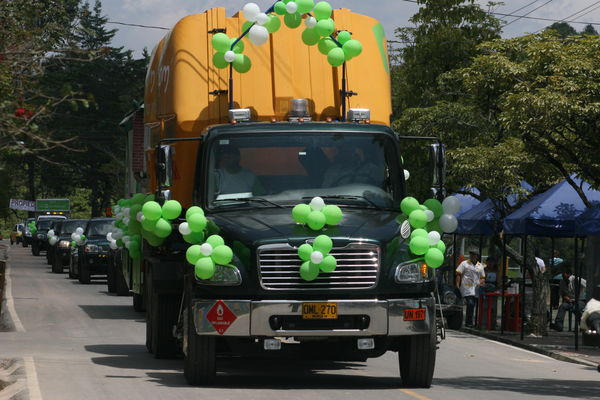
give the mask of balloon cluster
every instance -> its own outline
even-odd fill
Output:
[[[457,227],[457,220],[454,214],[460,212],[460,201],[455,197],[449,196],[441,203],[435,199],[428,199],[422,205],[414,197],[407,197],[403,199],[400,206],[403,213],[400,219],[407,220],[413,230],[410,234],[409,249],[415,255],[420,256],[424,256],[425,262],[431,268],[438,268],[443,264],[446,247],[441,238],[441,233],[451,233],[455,231]]]
[[[336,31],[335,21],[331,18],[333,10],[330,4],[326,1],[321,1],[316,4],[314,0],[284,0],[276,2],[267,12],[262,12],[259,6],[254,3],[247,3],[242,9],[244,16],[247,20],[242,28],[243,33],[248,32],[249,40],[255,45],[259,46],[267,42],[270,34],[277,32],[281,26],[281,21],[278,15],[282,16],[286,26],[292,29],[299,28],[304,18],[305,29],[302,34],[302,40],[306,45],[311,46],[317,45],[320,52],[327,56],[328,62],[334,67],[338,67],[362,53],[363,48],[361,42],[352,39],[351,33],[346,31],[340,31],[334,40],[333,35]],[[229,38],[225,33],[218,33],[213,36],[212,45],[217,52],[213,57],[213,64],[218,68],[227,68],[231,63],[236,71],[242,73],[248,72],[251,67],[251,60],[243,53],[244,45],[241,39]]]
[[[292,210],[292,217],[295,222],[308,225],[310,229],[317,231],[321,230],[325,225],[334,226],[339,224],[343,217],[342,209],[335,205],[325,205],[324,200],[320,197],[314,197],[309,204],[297,204]]]
[[[328,273],[333,272],[337,266],[337,261],[334,256],[329,254],[332,249],[333,245],[331,238],[326,235],[321,235],[316,237],[312,246],[309,244],[303,244],[298,249],[298,255],[303,262],[300,268],[300,277],[306,281],[312,281],[316,279],[321,271]]]
[[[56,235],[54,229],[53,231],[52,229],[47,232],[47,238],[50,245],[53,246],[57,243],[59,239]]]
[[[83,245],[87,239],[85,235],[84,236],[84,231],[82,227],[78,227],[71,235],[71,239],[72,241],[71,243],[72,247],[76,247],[78,245]]]
[[[231,248],[225,244],[223,238],[218,235],[212,235],[201,245],[196,244],[189,247],[186,252],[186,258],[188,262],[194,266],[196,277],[203,280],[210,279],[215,275],[217,265],[228,266],[233,258],[233,253]]]
[[[30,221],[28,225],[29,230],[32,234],[36,234],[37,233],[37,229],[36,225],[34,221]]]
[[[204,232],[208,223],[203,210],[197,206],[191,206],[186,212],[186,222],[181,223],[178,229],[186,242],[195,245],[203,242],[205,236]]]

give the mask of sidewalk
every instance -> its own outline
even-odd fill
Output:
[[[574,332],[559,332],[548,330],[548,336],[541,337],[526,336],[521,341],[520,332],[510,332],[490,331],[477,328],[469,328],[463,327],[461,331],[521,348],[548,356],[559,360],[591,366],[598,366],[600,373],[600,347],[583,346],[581,333],[579,337],[579,349],[575,350],[575,341]]]

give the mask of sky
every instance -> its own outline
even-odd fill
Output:
[[[225,7],[229,16],[241,9],[249,0],[102,0],[104,14],[112,21],[171,28],[178,20],[187,15],[199,13],[214,7]],[[600,32],[600,0],[504,0],[504,5],[493,7],[494,12],[506,14],[523,15],[532,12],[527,16],[561,20],[565,19],[597,23],[596,28]],[[392,39],[396,28],[411,25],[409,19],[418,9],[418,5],[404,0],[328,0],[334,8],[349,8],[356,12],[374,17],[384,25],[388,39]],[[135,56],[140,56],[144,46],[150,50],[168,32],[164,30],[114,25],[109,26],[119,29],[112,44],[134,50]],[[512,37],[537,31],[551,24],[552,22],[522,18],[504,27],[503,37]],[[273,0],[252,0],[264,10],[273,4]],[[487,9],[488,0],[476,0]],[[499,16],[509,23],[517,18]],[[572,24],[578,30],[583,29],[584,25]]]

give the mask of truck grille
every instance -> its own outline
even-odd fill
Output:
[[[333,248],[330,254],[337,258],[337,269],[331,273],[320,273],[317,279],[311,282],[306,282],[300,277],[299,269],[302,262],[298,256],[297,249],[287,244],[265,245],[258,248],[259,276],[262,287],[269,290],[284,290],[297,289],[306,290],[337,289],[368,289],[376,286],[380,262],[380,252],[378,246],[364,243],[353,243],[343,248]]]

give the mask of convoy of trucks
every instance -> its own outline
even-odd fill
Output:
[[[218,369],[218,355],[261,355],[278,352],[282,355],[337,360],[363,360],[396,350],[403,383],[427,388],[432,382],[437,344],[437,331],[433,277],[422,261],[414,261],[397,220],[401,200],[408,194],[404,161],[416,139],[404,138],[389,128],[391,109],[390,72],[383,28],[376,20],[344,9],[333,11],[338,30],[347,30],[364,43],[364,54],[341,67],[333,69],[315,47],[301,46],[301,31],[283,27],[262,47],[247,44],[245,52],[253,61],[252,70],[245,74],[213,67],[211,40],[214,34],[225,32],[232,38],[241,35],[244,20],[239,13],[227,19],[223,7],[183,18],[154,48],[147,73],[144,104],[144,172],[137,174],[127,193],[155,193],[158,202],[175,198],[185,209],[200,205],[214,230],[235,250],[232,265],[208,280],[198,279],[184,255],[188,245],[176,229],[159,248],[143,243],[141,260],[132,260],[124,249],[118,262],[123,278],[134,294],[134,308],[146,311],[147,347],[159,359],[184,354],[184,375],[192,386],[212,383]],[[328,228],[338,269],[309,282],[299,278],[297,248],[316,239],[314,231],[291,220],[292,207],[318,196],[343,210],[344,218],[339,226]],[[443,148],[434,142],[432,171],[438,196],[442,193]]]

